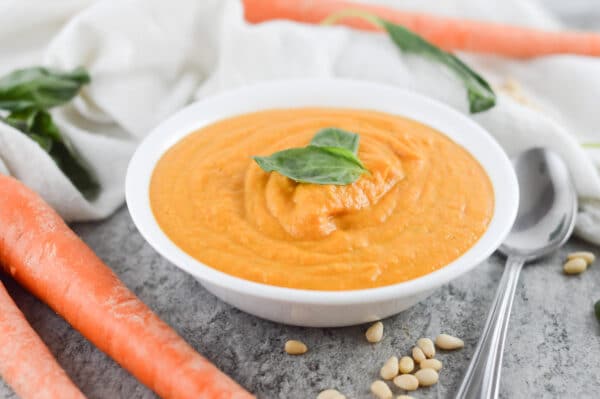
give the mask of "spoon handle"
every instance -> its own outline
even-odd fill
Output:
[[[519,276],[524,263],[523,259],[515,257],[509,257],[484,328],[471,362],[456,396],[457,399],[494,399],[498,397],[503,353],[514,296]]]

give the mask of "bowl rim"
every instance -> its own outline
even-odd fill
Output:
[[[406,297],[432,290],[471,270],[494,252],[509,233],[517,214],[519,196],[517,179],[509,159],[501,147],[487,131],[466,116],[440,102],[411,91],[376,83],[346,79],[293,79],[256,83],[228,91],[190,104],[156,126],[137,148],[128,165],[125,187],[126,202],[134,224],[145,239],[158,253],[175,265],[203,282],[228,290],[256,297],[303,304],[340,304],[369,303]],[[495,204],[494,213],[486,231],[468,251],[442,268],[414,279],[386,286],[365,289],[334,291],[300,289],[270,285],[243,279],[217,270],[191,257],[170,240],[159,227],[151,210],[149,198],[149,182],[157,162],[167,149],[194,130],[228,117],[265,109],[302,107],[325,107],[367,109],[394,114],[413,119],[437,129],[461,145],[480,162],[489,177],[493,187]]]

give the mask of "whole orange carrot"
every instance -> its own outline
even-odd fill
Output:
[[[47,304],[92,342],[164,399],[248,399],[253,397],[198,353],[133,294],[118,278],[63,221],[56,212],[35,193],[13,178],[0,175],[0,264],[23,286]]]
[[[72,382],[64,371],[56,361],[44,343],[29,324],[6,290],[4,286],[0,281],[0,373],[7,384],[11,386],[21,399],[85,399],[85,397]]]
[[[489,53],[518,58],[527,58],[555,54],[574,54],[594,56],[600,56],[600,34],[577,32],[552,32],[500,24],[435,16],[421,13],[406,12],[381,6],[362,4],[346,1],[330,0],[244,0],[245,17],[249,22],[256,23],[277,19],[285,19],[308,23],[319,23],[336,12],[349,9],[364,11],[401,25],[418,34],[430,42],[446,50],[462,50],[483,53]],[[361,18],[348,18],[341,21],[345,25],[364,30],[379,30]]]

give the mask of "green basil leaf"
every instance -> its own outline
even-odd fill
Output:
[[[421,55],[432,60],[445,65],[456,74],[456,76],[462,80],[467,90],[471,113],[475,113],[484,111],[494,106],[496,101],[496,96],[489,84],[480,76],[455,56],[438,48],[419,36],[400,25],[395,24],[385,20],[380,20],[382,26],[388,33],[393,42],[402,50],[408,52]]]
[[[0,109],[11,111],[3,120],[20,131],[36,142],[43,150],[47,152],[61,170],[79,191],[89,200],[93,199],[97,196],[100,186],[86,164],[77,153],[68,140],[64,139],[46,109],[68,102],[77,95],[82,86],[90,82],[90,77],[84,68],[77,68],[69,72],[63,72],[42,67],[34,67],[14,71],[0,79]]]
[[[32,132],[49,138],[53,140],[52,147],[49,154],[54,160],[57,165],[69,179],[78,190],[88,199],[92,199],[96,198],[100,187],[97,181],[90,171],[85,163],[75,150],[69,141],[62,137],[50,114],[45,111],[39,111],[33,126]]]
[[[325,25],[331,25],[341,19],[349,17],[356,17],[361,18],[385,30],[390,38],[399,49],[406,52],[420,55],[446,66],[462,81],[467,91],[467,97],[471,114],[491,109],[496,104],[496,96],[490,85],[479,75],[454,55],[435,46],[420,36],[402,26],[378,17],[368,12],[354,9],[344,9],[334,13],[321,22]]]
[[[50,156],[61,170],[79,191],[88,199],[93,199],[97,196],[100,187],[97,181],[83,161],[69,142],[61,135],[59,130],[52,120],[52,116],[47,111],[31,108],[11,112],[4,120],[9,124],[22,132],[41,146]]]
[[[600,321],[600,300],[595,303],[595,314],[598,321]]]
[[[30,132],[33,126],[38,110],[31,108],[11,112],[5,119],[6,122],[17,129],[24,132]]]
[[[23,110],[28,108],[45,109],[64,104],[76,96],[82,86],[90,82],[90,77],[84,68],[77,68],[70,72],[64,72],[42,67],[33,67],[17,70],[1,78],[0,79],[0,109],[11,111]]]
[[[294,148],[280,151],[266,157],[252,157],[261,168],[267,172],[275,171],[295,181],[303,183],[343,185],[354,183],[366,170],[358,158],[349,149],[333,147],[321,147],[310,145],[303,148]]]
[[[359,142],[360,136],[357,134],[337,128],[324,128],[316,133],[310,143],[311,145],[319,147],[333,147],[344,148],[356,155],[358,152]]]
[[[46,136],[41,135],[34,133],[30,133],[26,135],[41,146],[45,152],[50,153],[52,149],[53,145],[53,140],[50,138]]]
[[[351,162],[362,168],[365,172],[367,170],[364,165],[357,156],[357,155],[348,150],[344,148],[338,147],[317,147],[323,149],[339,157],[344,158],[349,162]]]

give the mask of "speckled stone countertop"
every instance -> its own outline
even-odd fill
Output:
[[[322,389],[335,387],[353,399],[370,398],[369,385],[377,377],[380,366],[389,356],[406,354],[421,335],[433,337],[440,332],[447,332],[465,339],[465,349],[449,353],[440,353],[437,357],[445,363],[438,384],[415,392],[414,398],[452,398],[473,353],[502,271],[503,259],[496,254],[475,270],[436,291],[431,297],[399,315],[386,319],[384,340],[376,345],[368,344],[364,337],[365,326],[330,329],[315,329],[286,326],[262,320],[237,310],[216,299],[189,276],[159,256],[141,237],[124,207],[105,222],[76,225],[75,229],[130,288],[199,351],[260,398],[311,399]],[[573,239],[561,252],[546,260],[526,267],[523,271],[514,304],[504,361],[501,390],[501,398],[600,398],[600,326],[593,314],[593,302],[600,298],[600,264],[593,266],[583,275],[567,277],[562,274],[562,262],[567,252],[580,249],[593,250],[600,255],[600,248]],[[155,395],[93,346],[59,317],[9,279],[2,277],[5,284],[28,319],[75,382],[89,398],[116,399],[155,399]],[[283,343],[290,338],[301,338],[311,349],[305,356],[293,357],[283,353]],[[15,398],[9,388],[1,384],[0,397]]]
[[[106,221],[75,226],[78,233],[136,294],[198,350],[260,399],[313,399],[320,390],[333,387],[345,393],[349,399],[373,398],[368,389],[383,363],[389,356],[407,354],[418,338],[445,332],[464,338],[465,349],[436,355],[444,364],[438,385],[413,392],[414,398],[453,398],[475,348],[502,271],[504,260],[496,254],[473,271],[436,291],[432,296],[403,313],[384,320],[385,338],[376,345],[368,344],[364,337],[365,326],[330,329],[315,329],[286,326],[262,320],[232,308],[211,295],[195,280],[159,256],[141,237],[132,222],[125,207]],[[582,275],[567,277],[562,274],[562,263],[567,253],[576,250],[593,250],[600,256],[600,249],[573,238],[561,251],[550,258],[525,267],[521,275],[512,313],[502,371],[501,399],[563,398],[592,399],[600,398],[600,326],[593,314],[593,303],[600,298],[600,262]],[[2,275],[2,280],[21,309],[73,380],[90,399],[148,399],[157,397],[92,345],[58,316],[9,279]],[[570,25],[588,29],[600,29],[600,14],[594,0],[563,1],[543,0]],[[283,353],[284,341],[293,338],[302,339],[311,349],[305,356],[293,357]],[[0,380],[0,398],[14,399],[14,393]]]

